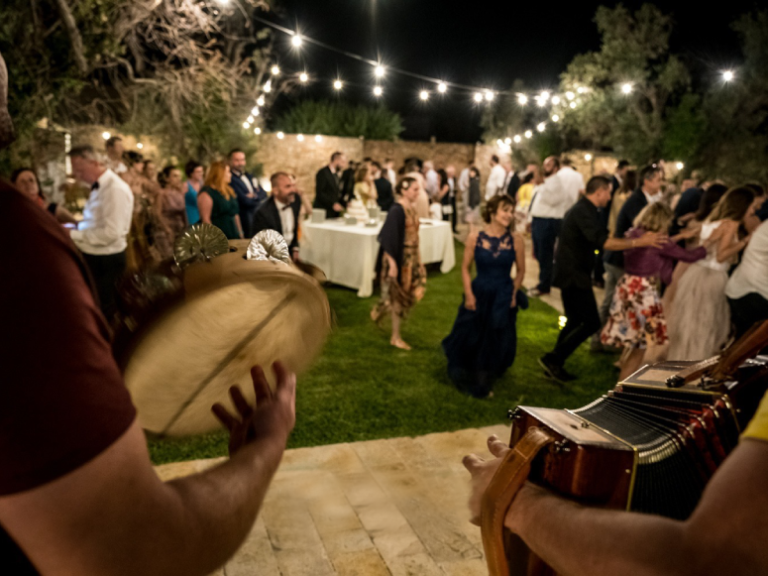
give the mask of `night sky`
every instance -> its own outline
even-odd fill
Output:
[[[530,89],[555,89],[560,75],[576,54],[599,49],[599,37],[592,17],[601,2],[515,2],[511,0],[485,0],[478,2],[451,0],[280,0],[281,16],[270,15],[288,28],[298,27],[303,34],[339,48],[376,60],[378,53],[383,63],[431,77],[442,77],[450,81],[500,90],[509,89],[516,78],[522,79]],[[671,49],[684,57],[697,82],[706,82],[722,69],[738,65],[741,56],[737,35],[729,28],[732,21],[755,6],[753,1],[733,0],[717,3],[717,9],[706,9],[703,3],[694,8],[690,2],[657,3],[662,10],[673,14],[676,22]],[[436,86],[391,73],[383,81],[385,105],[403,115],[406,128],[403,139],[425,140],[434,135],[439,141],[474,142],[480,138],[479,112],[465,93],[430,100],[426,105],[418,100],[418,90]],[[275,113],[301,98],[336,98],[330,82],[338,73],[346,83],[343,98],[352,102],[374,102],[371,91],[374,81],[371,67],[313,45],[305,45],[298,56],[289,47],[287,37],[278,36],[284,47],[283,67],[293,70],[305,68],[318,79],[311,85],[279,103]],[[640,7],[643,2],[623,2],[631,11]]]

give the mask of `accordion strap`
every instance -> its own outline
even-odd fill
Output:
[[[515,496],[528,477],[532,462],[540,450],[555,440],[550,434],[537,427],[530,427],[527,432],[504,457],[482,498],[481,511],[481,527],[482,539],[490,576],[508,576],[509,568],[504,546],[504,520]]]

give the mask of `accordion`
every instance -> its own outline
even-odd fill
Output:
[[[666,362],[642,368],[603,396],[585,407],[574,410],[561,410],[520,406],[509,413],[512,424],[510,446],[519,446],[530,430],[545,432],[550,440],[530,462],[529,480],[585,505],[654,514],[681,520],[688,518],[695,508],[709,479],[738,443],[740,434],[754,414],[768,387],[768,356],[755,356],[768,339],[768,322],[718,357],[702,362]],[[517,537],[506,533],[504,546],[509,570],[494,568],[487,549],[491,573],[549,575],[555,572],[531,553]]]

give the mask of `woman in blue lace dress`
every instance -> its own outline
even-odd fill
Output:
[[[509,231],[514,221],[514,200],[505,194],[490,199],[482,215],[486,225],[483,230],[468,235],[462,266],[464,300],[459,309],[452,332],[442,343],[448,362],[448,374],[458,389],[477,398],[484,398],[491,395],[494,382],[513,364],[516,353],[516,329],[517,309],[527,307],[527,296],[519,290],[525,275],[524,241],[522,237]],[[477,276],[472,281],[471,270],[473,260],[476,264]],[[511,274],[514,266],[515,272],[514,281]]]

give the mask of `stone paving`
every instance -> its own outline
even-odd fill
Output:
[[[468,453],[487,454],[484,441],[492,433],[508,439],[509,427],[499,426],[434,434],[413,438],[401,438],[295,449],[286,452],[255,525],[239,553],[215,576],[472,576],[487,575],[479,528],[468,522],[469,477],[460,460]],[[220,463],[222,458],[164,465],[155,469],[164,481],[201,471]]]

